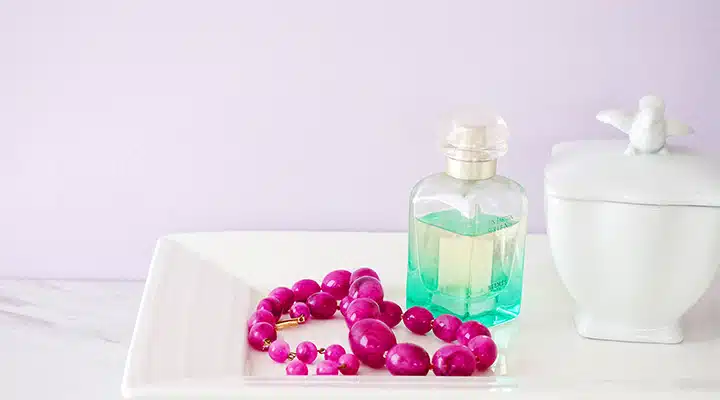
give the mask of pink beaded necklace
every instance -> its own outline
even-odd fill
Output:
[[[268,352],[270,358],[279,363],[290,361],[286,366],[287,375],[308,375],[308,364],[312,364],[320,354],[325,357],[316,366],[316,375],[357,375],[361,363],[376,370],[385,366],[391,375],[424,376],[431,370],[438,376],[470,376],[477,370],[486,371],[497,359],[497,348],[487,327],[475,321],[462,322],[456,315],[444,314],[434,318],[430,311],[421,307],[411,307],[403,313],[401,307],[392,301],[384,300],[384,291],[377,273],[369,268],[359,268],[352,273],[346,270],[336,270],[326,274],[320,286],[315,280],[305,279],[296,282],[291,288],[279,287],[271,291],[268,296],[260,301],[248,321],[248,344],[256,350]],[[352,353],[348,353],[340,344],[333,344],[325,348],[318,348],[314,343],[307,341],[299,343],[293,353],[288,343],[277,337],[277,332],[287,327],[301,325],[313,319],[331,319],[339,308],[349,328],[348,339]],[[414,343],[398,343],[392,329],[402,321],[409,331],[422,336],[432,330],[436,337],[448,343],[437,350],[431,359],[428,352]],[[289,313],[290,319],[279,320],[284,313]]]

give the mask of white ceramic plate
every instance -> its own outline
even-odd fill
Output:
[[[577,398],[602,397],[616,391],[661,398],[680,395],[684,398],[718,398],[720,387],[720,325],[717,316],[720,290],[717,283],[686,318],[686,341],[678,345],[659,345],[597,341],[580,338],[573,329],[572,304],[552,268],[545,236],[529,236],[528,243],[523,308],[517,321],[492,329],[501,353],[491,371],[467,378],[417,377],[392,377],[384,370],[374,370],[363,366],[358,377],[285,377],[284,366],[271,361],[266,353],[254,352],[246,343],[246,321],[259,299],[275,286],[289,286],[300,278],[320,279],[332,269],[371,266],[379,272],[389,298],[404,307],[404,281],[407,255],[405,234],[382,233],[280,232],[232,232],[177,235],[159,240],[140,309],[122,383],[123,395],[129,398],[335,398],[395,398],[404,393],[417,398],[436,398],[447,393],[455,399],[476,398]],[[338,312],[334,320],[316,321],[279,332],[292,345],[309,339],[323,347],[336,342],[347,348],[347,329]],[[401,324],[394,329],[399,341],[418,343],[431,352],[443,344],[432,336],[411,335]]]

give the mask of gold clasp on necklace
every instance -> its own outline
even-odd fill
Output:
[[[300,316],[301,317],[284,320],[279,321],[275,324],[275,328],[277,331],[288,328],[297,326],[302,324],[306,321],[305,317],[302,315]]]

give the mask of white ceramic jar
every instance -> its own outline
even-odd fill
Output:
[[[604,111],[597,118],[627,133],[630,141],[584,141],[561,143],[553,148],[551,160],[545,170],[545,209],[548,235],[555,265],[561,279],[576,303],[575,323],[579,334],[589,338],[635,342],[680,343],[683,337],[679,322],[681,317],[707,290],[720,264],[720,156],[702,156],[680,147],[665,144],[666,137],[691,132],[685,125],[665,118],[663,102],[653,96],[641,99],[639,112]]]

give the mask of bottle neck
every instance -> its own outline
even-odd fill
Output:
[[[446,173],[451,177],[462,180],[482,180],[492,178],[496,173],[497,160],[483,161],[472,161],[472,162],[456,160],[448,157],[447,160]]]

